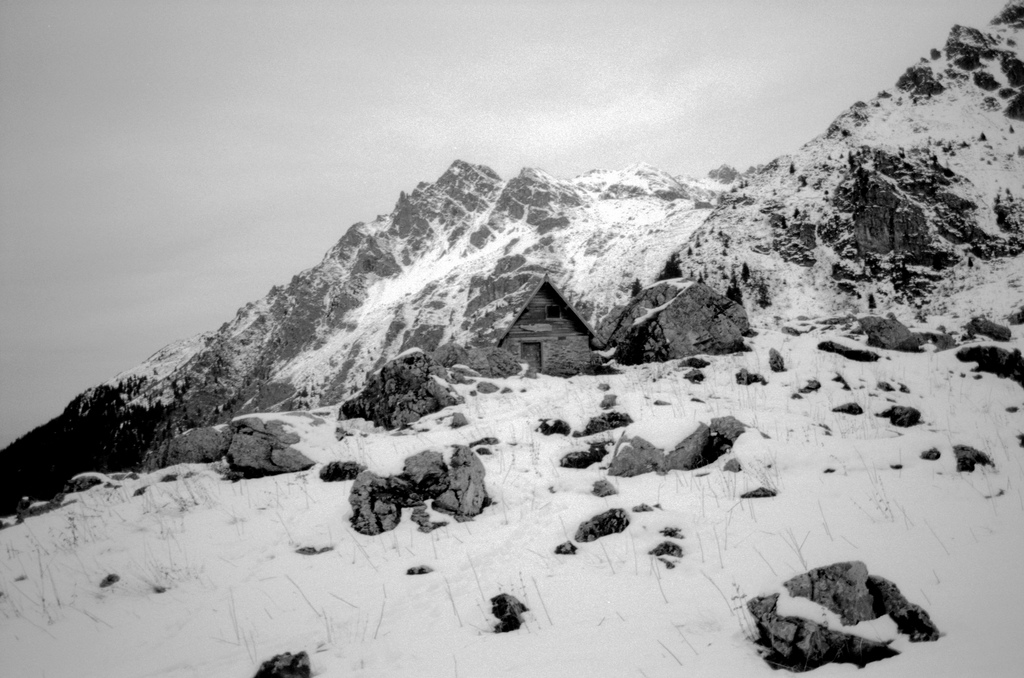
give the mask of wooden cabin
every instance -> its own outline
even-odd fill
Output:
[[[514,320],[499,338],[497,345],[516,356],[540,374],[563,374],[569,365],[577,364],[582,360],[591,360],[591,347],[597,336],[593,329],[545,276],[532,291],[514,316]]]

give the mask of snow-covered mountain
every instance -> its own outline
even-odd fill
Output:
[[[843,112],[825,131],[794,152],[741,175],[724,166],[701,180],[678,177],[646,165],[593,171],[565,180],[531,168],[507,180],[486,167],[456,160],[440,178],[401,194],[391,213],[351,226],[319,263],[245,307],[219,329],[169,346],[108,384],[135,414],[122,416],[128,430],[138,412],[145,412],[146,430],[130,439],[138,446],[194,426],[219,423],[245,412],[288,410],[338,402],[361,385],[367,372],[411,346],[431,350],[448,341],[479,345],[496,339],[539,276],[548,275],[595,327],[628,298],[631,281],[652,282],[671,254],[679,253],[683,272],[722,289],[743,270],[739,284],[755,327],[802,315],[828,315],[867,310],[869,296],[884,308],[912,308],[916,315],[955,314],[959,308],[1001,317],[1020,302],[1019,294],[992,295],[979,302],[970,295],[981,286],[1000,286],[1020,268],[1024,242],[1024,8],[1015,0],[985,29],[954,27],[945,46],[910,67],[892,88]],[[82,394],[63,416],[78,417],[93,410],[95,390]]]

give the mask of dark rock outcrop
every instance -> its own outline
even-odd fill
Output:
[[[356,462],[350,461],[331,461],[322,467],[319,474],[320,479],[325,482],[336,482],[354,480],[366,467]]]
[[[966,324],[964,328],[965,332],[969,337],[973,337],[977,335],[982,335],[998,341],[1009,341],[1012,336],[1009,327],[994,322],[984,317],[973,317],[970,322]]]
[[[257,477],[302,471],[314,466],[314,462],[291,446],[301,440],[298,435],[288,430],[283,422],[272,420],[266,421],[253,417],[234,420],[231,424],[232,435],[227,457],[230,468],[246,477]]]
[[[863,413],[863,408],[858,404],[854,402],[850,402],[837,406],[832,409],[833,412],[854,415],[859,415]]]
[[[1012,379],[1024,388],[1024,359],[1019,349],[1009,350],[994,346],[967,346],[956,352],[957,359],[963,362],[978,362],[977,371],[987,372]]]
[[[593,464],[601,461],[608,452],[609,441],[591,443],[587,450],[570,452],[563,457],[560,462],[560,466],[564,468],[572,468],[581,469],[586,468]]]
[[[591,493],[598,497],[606,497],[618,494],[618,490],[606,479],[600,479],[594,482]]]
[[[101,588],[107,588],[120,581],[120,576],[116,574],[112,573],[105,576],[98,586]]]
[[[986,454],[972,447],[964,445],[955,445],[953,451],[956,458],[958,472],[973,472],[978,465],[987,466],[994,466],[990,457]]]
[[[685,374],[683,378],[689,381],[694,384],[701,383],[705,380],[705,376],[704,372],[699,369],[691,369]]]
[[[571,541],[567,541],[555,547],[554,553],[560,555],[575,555],[578,549]]]
[[[143,470],[150,471],[181,463],[209,463],[217,461],[226,455],[230,446],[232,435],[230,428],[201,427],[189,430],[165,442],[147,455],[143,465]]]
[[[937,460],[942,456],[939,450],[935,448],[931,448],[920,453],[920,459],[932,461]]]
[[[546,436],[553,435],[569,435],[571,432],[571,428],[567,422],[559,419],[543,419],[540,424],[537,431]]]
[[[786,371],[785,362],[782,356],[774,347],[769,350],[769,366],[772,372],[779,373]]]
[[[516,630],[520,628],[523,622],[522,613],[528,611],[527,607],[517,599],[509,594],[504,593],[493,597],[490,601],[492,605],[492,613],[500,621],[494,626],[495,633],[502,633]]]
[[[584,437],[627,426],[634,421],[628,414],[613,411],[604,413],[590,419],[581,433],[579,437]]]
[[[942,93],[946,88],[937,80],[931,68],[923,64],[918,64],[910,67],[898,80],[895,87],[912,95],[923,97],[928,97]]]
[[[659,544],[650,551],[648,553],[653,556],[659,557],[663,556],[667,556],[679,558],[683,557],[683,549],[677,544],[670,541],[666,541]]]
[[[896,319],[871,316],[866,316],[859,319],[860,326],[867,336],[867,345],[883,349],[907,352],[918,352],[925,341],[922,336],[911,331]]]
[[[601,333],[606,336],[608,345],[616,347],[615,358],[625,365],[664,361],[700,354],[724,354],[748,350],[742,337],[750,331],[749,323],[743,307],[720,295],[702,283],[670,280],[646,288],[630,300],[622,311],[604,324]]]
[[[614,508],[597,515],[588,520],[581,523],[575,535],[575,541],[584,543],[594,541],[602,537],[624,531],[631,522],[623,509]]]
[[[369,376],[366,384],[358,395],[342,404],[340,414],[346,418],[362,418],[389,429],[397,428],[418,420],[423,416],[463,402],[447,382],[448,374],[442,365],[421,351],[415,349],[387,363],[377,372]]]
[[[608,469],[608,475],[612,476],[631,477],[651,472],[665,472],[665,456],[664,452],[639,436],[634,438],[622,441]]]
[[[898,427],[909,427],[920,423],[921,417],[921,413],[915,408],[908,406],[893,406],[875,416],[889,418],[891,424]]]
[[[805,385],[799,389],[799,393],[804,394],[808,394],[820,390],[821,386],[820,382],[815,379],[809,379]]]
[[[411,576],[418,575],[424,575],[433,572],[433,568],[423,565],[421,566],[417,566],[411,567],[407,569],[406,574]]]
[[[688,357],[680,361],[679,366],[680,370],[684,367],[696,369],[702,369],[708,367],[711,363],[705,359],[695,356]]]
[[[308,654],[303,650],[297,654],[285,653],[277,655],[266,661],[261,665],[254,678],[311,678],[312,674]]]
[[[761,374],[749,372],[746,368],[741,368],[735,376],[735,379],[737,384],[746,386],[759,383],[766,386],[768,383]]]
[[[777,491],[775,490],[763,487],[759,487],[755,489],[744,493],[740,497],[741,499],[760,498],[769,498],[777,496]]]
[[[845,346],[833,341],[826,341],[818,343],[817,348],[823,351],[837,354],[850,360],[861,362],[873,362],[879,360],[880,356],[872,351]]]

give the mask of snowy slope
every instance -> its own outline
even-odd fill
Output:
[[[1017,584],[1024,545],[1024,451],[1016,439],[1024,427],[1024,389],[1009,380],[974,375],[951,352],[910,354],[883,351],[878,363],[853,363],[814,348],[823,339],[857,342],[810,320],[799,338],[768,330],[752,340],[752,353],[713,358],[703,385],[686,381],[676,363],[639,366],[615,376],[494,380],[512,392],[472,396],[472,385],[457,385],[467,404],[431,415],[399,435],[358,422],[341,422],[353,435],[335,440],[335,408],[274,415],[302,436],[301,451],[315,461],[355,460],[382,474],[398,473],[406,456],[492,436],[500,440],[483,459],[492,504],[479,517],[422,535],[406,516],[396,530],[372,538],[355,533],[348,523],[350,482],[324,484],[312,471],[229,484],[207,466],[177,467],[68,496],[76,503],[0,531],[0,651],[6,676],[121,677],[252,676],[261,661],[281,651],[309,651],[315,675],[328,676],[776,676],[746,638],[751,626],[742,604],[811,567],[854,558],[898,584],[909,599],[925,608],[945,635],[936,642],[912,644],[896,636],[897,657],[868,666],[866,676],[1016,676],[1024,656],[1019,634],[1024,592]],[[608,392],[636,421],[625,432],[668,446],[713,416],[732,415],[755,428],[739,438],[732,454],[701,470],[609,479],[620,493],[601,499],[588,492],[606,471],[559,468],[558,459],[588,441],[536,433],[539,417],[560,417],[579,429]],[[626,532],[583,545],[575,556],[556,556],[553,547],[571,537],[580,522],[610,507],[631,508],[641,503],[661,506],[649,514],[632,512]],[[494,635],[488,598],[510,592],[531,608],[521,631]],[[684,555],[671,570],[648,554],[667,526],[681,529]],[[995,468],[957,474],[951,447],[967,443],[993,456]],[[892,402],[920,408],[924,424],[900,430],[874,415]],[[769,385],[738,386],[732,376],[741,366],[767,374]],[[767,372],[768,348],[778,348],[789,365],[786,373]],[[895,633],[885,617],[859,632],[887,640]],[[761,485],[779,490],[775,498],[742,500],[738,495]],[[824,384],[821,390],[794,401],[790,396],[811,377]],[[847,401],[862,404],[865,415],[834,414],[832,408]],[[471,425],[453,431],[447,423],[455,410],[465,413]],[[853,675],[853,666],[819,668],[819,675]],[[302,545],[334,549],[313,557],[294,553]],[[938,461],[922,460],[919,453],[934,446],[942,453]],[[744,466],[738,475],[721,468],[733,456]],[[410,577],[405,570],[422,564],[435,571]],[[880,391],[881,379],[910,393]],[[108,573],[121,576],[111,587],[98,587]],[[841,373],[852,391],[831,380]]]

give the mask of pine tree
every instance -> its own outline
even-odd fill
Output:
[[[660,275],[658,276],[657,281],[678,278],[682,277],[679,254],[674,252],[666,263]]]
[[[630,289],[630,296],[634,297],[641,293],[643,287],[638,279],[634,279]]]
[[[982,142],[987,141],[986,135],[985,135],[983,131],[980,135],[979,140],[980,141]]]
[[[743,303],[742,292],[736,277],[735,272],[733,272],[725,295],[727,298],[740,305]]]
[[[750,270],[747,263],[743,262],[741,270],[741,280],[745,283],[749,281],[750,277]]]
[[[868,298],[868,309],[872,310],[876,309],[876,301],[873,293],[869,293]]]
[[[789,167],[789,172],[790,174],[794,174],[795,172],[795,164],[791,162],[790,166]]]

